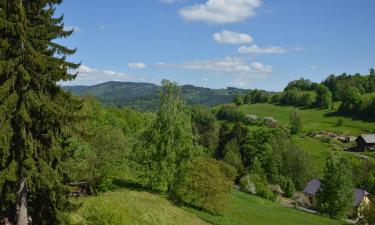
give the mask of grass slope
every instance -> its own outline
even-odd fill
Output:
[[[300,109],[300,114],[302,118],[303,126],[303,131],[318,131],[323,130],[346,134],[356,135],[370,131],[375,131],[375,122],[367,122],[350,118],[347,118],[335,115],[335,113],[331,110],[309,109]],[[269,104],[253,104],[249,105],[242,105],[239,109],[244,112],[248,114],[252,114],[265,117],[269,116],[273,117],[283,124],[288,126],[290,112],[298,108],[290,106],[284,106]],[[343,125],[338,127],[335,125],[338,119],[343,119]]]
[[[220,216],[212,215],[195,209],[187,208],[185,209],[195,214],[202,219],[210,223],[217,225],[303,225],[341,225],[345,223],[331,219],[285,207],[279,204],[261,198],[236,191],[231,194],[229,203],[226,211]]]
[[[81,224],[86,220],[83,218],[88,216],[92,220],[88,223],[84,223],[82,224],[97,225],[157,225],[209,225],[192,214],[171,204],[169,201],[162,197],[151,193],[125,190],[114,192],[109,192],[99,196],[86,198],[80,200],[83,204],[79,211],[72,215],[73,224]],[[102,220],[98,218],[104,218]]]

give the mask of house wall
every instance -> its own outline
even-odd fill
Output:
[[[357,149],[358,151],[362,151],[362,152],[366,150],[366,144],[362,137],[358,137],[356,141],[357,145]]]
[[[312,208],[316,208],[317,204],[317,200],[315,195],[307,194],[305,193],[306,198],[308,199],[310,203]]]

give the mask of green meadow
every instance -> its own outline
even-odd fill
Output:
[[[247,104],[239,107],[240,110],[247,114],[251,114],[264,117],[272,117],[279,121],[281,124],[288,125],[290,112],[293,110],[299,110],[300,114],[302,118],[303,127],[303,131],[307,132],[310,131],[319,131],[324,130],[342,134],[355,135],[368,132],[375,131],[375,123],[351,118],[347,117],[343,117],[335,114],[335,111],[328,109],[324,110],[307,108],[309,109],[301,109],[291,106],[286,106],[270,104]],[[340,126],[336,126],[336,124],[339,119],[343,119],[343,124]],[[338,107],[337,103],[334,107]]]

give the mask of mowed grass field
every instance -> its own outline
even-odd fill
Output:
[[[230,195],[227,208],[222,215],[217,216],[191,208],[184,208],[189,212],[193,213],[203,220],[216,225],[319,225],[340,225],[344,224],[343,222],[312,214],[304,212],[291,208],[287,208],[277,203],[266,200],[261,198],[236,191],[233,191]]]
[[[303,130],[304,132],[313,131],[321,131],[321,130],[350,135],[358,135],[362,133],[375,132],[375,122],[368,122],[354,119],[347,117],[336,116],[334,111],[327,109],[328,110],[314,109],[301,109],[291,106],[285,106],[270,104],[247,104],[239,107],[239,109],[245,113],[259,116],[264,117],[272,117],[279,121],[283,125],[289,125],[289,115],[292,110],[298,110],[302,118]],[[343,126],[335,126],[338,119],[343,119]]]

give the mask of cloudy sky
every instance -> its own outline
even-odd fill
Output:
[[[129,81],[158,83],[164,78],[186,84],[216,88],[228,87],[255,88],[270,90],[280,90],[291,80],[303,77],[316,81],[320,81],[329,74],[350,73],[366,73],[370,67],[375,67],[375,0],[212,0],[78,0],[65,0],[58,9],[58,13],[64,13],[66,29],[75,29],[74,35],[67,40],[59,41],[70,47],[77,47],[78,51],[70,60],[82,63],[79,77],[68,85],[89,85],[109,81]]]

